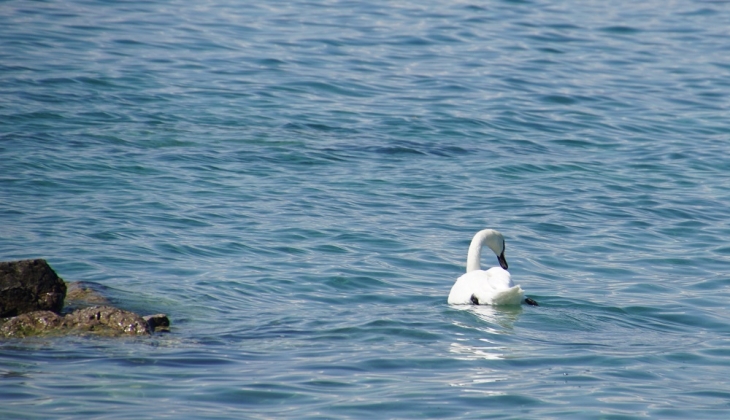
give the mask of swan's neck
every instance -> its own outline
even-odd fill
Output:
[[[475,237],[472,241],[469,248],[467,258],[466,272],[481,270],[480,261],[480,256],[483,242],[483,238]]]
[[[504,269],[508,268],[503,256],[504,250],[504,241],[503,236],[499,232],[492,229],[485,229],[476,233],[472,240],[468,251],[466,272],[469,272],[479,270],[481,270],[480,263],[480,256],[483,244],[487,244],[490,249],[497,255],[501,265]]]

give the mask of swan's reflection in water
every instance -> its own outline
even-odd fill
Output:
[[[498,307],[483,305],[459,305],[454,308],[471,312],[479,319],[466,324],[458,321],[453,323],[461,329],[470,330],[470,331],[456,333],[455,342],[450,344],[449,351],[457,360],[501,360],[515,357],[514,349],[509,346],[510,339],[505,337],[512,334],[515,323],[523,311],[520,306]],[[508,381],[509,377],[503,369],[496,368],[492,370],[491,365],[481,365],[473,369],[470,374],[450,383],[454,387],[463,388],[464,392],[475,393],[486,395],[503,395],[504,391],[500,389],[500,385],[489,385],[498,382]]]
[[[456,355],[456,359],[469,360],[480,359],[495,360],[504,358],[503,352],[504,348],[497,346],[477,346],[463,345],[459,343],[452,343],[449,350],[452,354]]]
[[[474,334],[456,333],[456,341],[450,345],[449,351],[459,359],[466,360],[484,359],[491,360],[509,358],[509,348],[493,339],[494,335],[508,335],[512,333],[514,325],[522,312],[521,306],[498,307],[483,305],[458,305],[453,308],[468,311],[476,315],[480,321],[468,325],[458,321],[453,324],[464,329],[475,330],[485,333],[478,335],[477,339]]]

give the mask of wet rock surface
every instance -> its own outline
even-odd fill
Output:
[[[0,317],[10,317],[33,311],[50,311],[59,313],[63,307],[66,290],[66,286],[64,282],[43,259],[7,262],[0,262]]]
[[[23,337],[48,333],[61,329],[64,318],[54,312],[48,311],[34,311],[10,318],[5,322],[0,325],[0,335],[7,337]]]
[[[157,314],[153,315],[145,316],[143,318],[154,332],[169,332],[170,322],[169,318],[164,314]]]
[[[109,306],[95,306],[77,310],[64,316],[59,315],[50,311],[35,311],[10,318],[0,326],[0,335],[7,337],[25,337],[46,334],[90,334],[110,337],[128,335],[149,335],[154,331],[154,327],[149,324],[146,319],[134,313]]]
[[[69,314],[64,317],[64,326],[73,330],[80,332],[92,332],[101,333],[104,335],[119,335],[123,334],[136,335],[149,335],[152,331],[146,320],[134,313],[109,306],[96,306],[77,310]]]
[[[102,294],[104,287],[95,283],[81,282],[64,283],[44,260],[25,260],[21,261],[0,263],[0,310],[4,311],[0,316],[0,337],[20,337],[74,334],[108,336],[140,336],[149,335],[156,331],[169,331],[170,322],[166,315],[160,314],[143,317],[135,313],[117,308],[109,305],[109,300]],[[66,315],[60,313],[66,300]]]

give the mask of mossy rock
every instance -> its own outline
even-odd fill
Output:
[[[110,306],[109,300],[104,294],[105,286],[96,283],[84,282],[64,282],[45,261],[39,259],[0,263],[0,315],[6,318],[0,318],[0,337],[21,337],[75,334],[113,337],[122,336],[144,336],[156,331],[169,331],[170,320],[163,314],[142,317],[135,313]],[[63,307],[65,315],[61,313]]]

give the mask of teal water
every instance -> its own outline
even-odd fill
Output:
[[[65,280],[95,281],[108,287],[115,304],[144,314],[164,312],[173,320],[172,333],[141,339],[63,338],[0,341],[0,418],[264,418],[725,418],[730,412],[730,134],[730,3],[713,1],[585,2],[529,1],[476,2],[275,0],[251,4],[224,0],[200,2],[13,1],[0,1],[0,259],[45,258]],[[463,272],[470,236],[487,226],[504,232],[511,275],[542,306],[504,309],[450,306],[445,302],[452,283]],[[482,264],[497,265],[496,258],[484,252]]]

